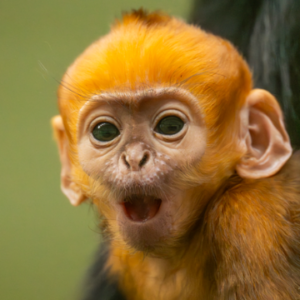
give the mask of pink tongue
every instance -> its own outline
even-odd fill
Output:
[[[161,202],[161,200],[150,196],[136,196],[129,199],[128,198],[124,204],[125,210],[129,218],[133,220],[134,221],[140,222],[148,220],[154,217],[157,213],[159,209]]]

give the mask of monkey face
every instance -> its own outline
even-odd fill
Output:
[[[61,116],[53,123],[59,143],[62,164],[62,189],[74,206],[89,198],[96,204],[105,221],[105,233],[110,233],[113,242],[119,241],[140,250],[151,250],[176,248],[187,245],[183,240],[189,237],[209,198],[234,170],[235,163],[241,158],[240,149],[236,149],[235,133],[240,131],[233,116],[238,115],[236,107],[229,104],[234,102],[241,104],[251,88],[251,77],[246,64],[230,44],[173,18],[166,23],[164,18],[159,26],[150,22],[137,23],[134,18],[127,25],[115,26],[111,33],[88,48],[66,72],[58,93]]]
[[[79,161],[85,173],[91,178],[94,192],[93,198],[103,201],[103,187],[105,188],[110,210],[114,211],[118,229],[122,237],[129,245],[141,250],[155,248],[156,245],[162,245],[162,240],[166,240],[171,237],[175,227],[190,217],[189,207],[192,201],[193,188],[182,189],[180,185],[180,178],[185,170],[200,162],[205,152],[206,146],[206,129],[198,104],[192,98],[187,101],[187,95],[183,98],[179,91],[168,92],[163,90],[142,91],[144,93],[103,94],[94,96],[82,108],[79,115],[78,128],[78,149]]]

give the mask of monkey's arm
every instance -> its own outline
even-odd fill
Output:
[[[97,252],[95,262],[93,262],[92,266],[85,281],[83,295],[80,300],[126,300],[119,289],[117,282],[109,276],[107,267],[106,269],[106,264],[109,251],[109,246],[103,241]]]

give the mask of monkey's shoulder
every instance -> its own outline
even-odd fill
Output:
[[[109,247],[104,241],[100,246],[96,254],[96,258],[88,272],[84,285],[83,295],[80,300],[125,300],[125,298],[122,294],[118,286],[117,279],[110,276],[108,268],[106,266],[107,261],[109,252]]]
[[[288,173],[297,177],[300,177],[300,150],[298,150],[294,152],[290,159],[285,166],[282,171],[283,171],[283,174],[287,174]]]

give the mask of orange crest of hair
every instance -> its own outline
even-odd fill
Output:
[[[137,9],[139,10],[134,10],[133,9],[131,13],[124,13],[123,16],[122,21],[117,20],[113,27],[115,27],[129,24],[134,22],[141,23],[149,27],[154,26],[161,25],[165,24],[171,20],[171,17],[164,13],[159,11],[149,13],[143,9]]]

